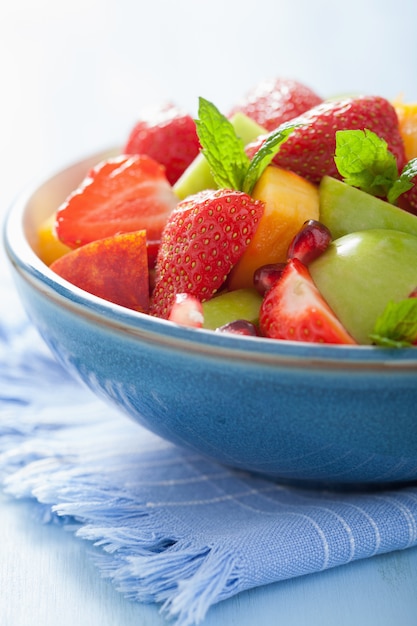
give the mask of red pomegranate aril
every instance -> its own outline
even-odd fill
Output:
[[[294,237],[289,246],[287,255],[289,259],[298,258],[305,266],[310,263],[325,251],[332,239],[331,231],[325,225],[318,221],[314,220],[307,220],[299,232]]]
[[[277,263],[273,264],[269,264],[262,266],[255,271],[253,279],[255,289],[263,296],[269,290],[281,276],[285,268],[286,264],[284,263]]]
[[[241,335],[246,336],[257,336],[258,332],[256,326],[252,323],[246,320],[235,320],[224,325],[216,329],[216,332],[221,332]]]

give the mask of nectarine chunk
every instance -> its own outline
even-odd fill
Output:
[[[287,249],[292,239],[306,221],[311,219],[319,220],[319,195],[317,187],[298,175],[274,166],[268,166],[255,186],[252,196],[256,199],[265,202],[265,208],[254,236],[240,259],[233,269],[229,277],[228,286],[230,290],[252,287],[254,271],[263,265],[272,263],[285,262],[287,258]]]
[[[94,295],[119,305],[138,311],[147,313],[149,309],[149,283],[146,238],[146,231],[142,230],[117,235],[94,241],[69,252],[52,263],[50,268],[63,278],[80,288]]]
[[[392,103],[393,104],[398,116],[400,132],[404,142],[405,151],[407,160],[410,160],[417,157],[417,103],[404,103],[399,99]]]

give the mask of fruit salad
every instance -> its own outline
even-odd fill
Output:
[[[370,95],[324,99],[300,82],[281,78],[261,82],[225,113],[201,96],[196,120],[171,103],[135,124],[118,155],[98,163],[38,230],[38,253],[55,273],[82,289],[128,309],[190,327],[270,339],[336,344],[411,347],[417,344],[417,118],[417,105]]]

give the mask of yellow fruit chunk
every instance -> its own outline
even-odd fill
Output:
[[[392,103],[398,115],[400,132],[403,139],[407,161],[417,157],[417,103],[403,103],[400,98]]]
[[[229,290],[253,287],[253,277],[255,270],[263,265],[286,261],[288,247],[292,239],[306,221],[310,219],[319,220],[319,193],[317,187],[298,175],[274,166],[268,166],[263,173],[255,186],[252,195],[255,199],[263,201],[265,205],[264,213],[260,220],[256,231],[251,241],[240,259],[233,269],[229,277],[228,284]]]
[[[71,250],[71,249],[60,241],[56,236],[54,227],[55,221],[55,213],[42,222],[38,231],[37,251],[38,255],[45,264],[49,265],[62,256]]]

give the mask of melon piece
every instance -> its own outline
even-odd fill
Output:
[[[307,180],[292,172],[273,166],[268,166],[262,174],[255,186],[252,195],[256,199],[265,203],[265,208],[254,235],[242,256],[229,275],[228,286],[230,290],[253,287],[254,272],[260,267],[267,264],[286,262],[289,244],[307,220],[319,220],[319,195],[318,188]]]

